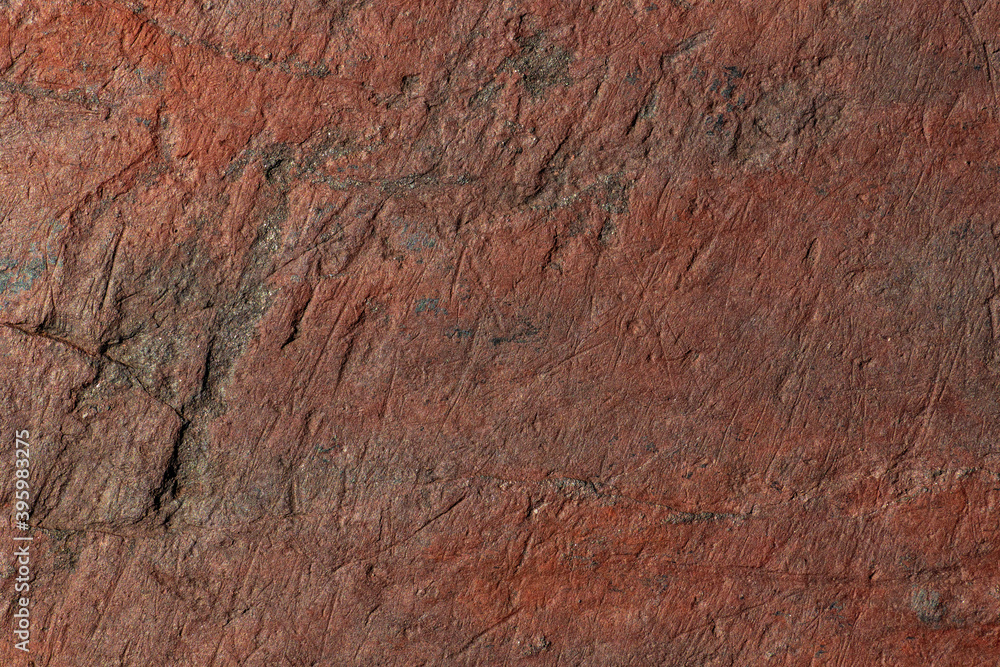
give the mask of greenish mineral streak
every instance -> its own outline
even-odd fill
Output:
[[[0,259],[0,295],[5,295],[10,298],[29,290],[34,286],[35,282],[45,274],[47,268],[51,266],[58,266],[60,262],[58,255],[52,250],[50,243],[44,251],[39,248],[37,243],[32,243],[29,248],[28,257],[20,261],[14,259],[10,257]]]

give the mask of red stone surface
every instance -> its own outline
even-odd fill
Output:
[[[32,431],[32,653],[16,651],[10,629],[0,632],[1,664],[74,665],[996,665],[1000,659],[1000,447],[1000,243],[1000,11],[996,2],[529,1],[7,1],[0,4],[0,409],[3,509],[13,514],[15,430]],[[3,523],[4,629],[13,625],[13,525]]]

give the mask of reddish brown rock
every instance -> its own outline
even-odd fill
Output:
[[[5,524],[3,665],[986,665],[1000,661],[998,299],[1000,280],[1000,10],[995,2],[590,2],[77,2],[11,0],[0,5],[0,203],[0,375],[4,505],[13,517],[15,430],[30,429],[32,509],[31,654],[14,649],[14,524]]]

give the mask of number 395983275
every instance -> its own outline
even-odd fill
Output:
[[[15,460],[15,519],[16,523],[26,523],[29,519],[30,513],[29,496],[29,482],[30,454],[29,433],[26,429],[15,432],[16,439]]]

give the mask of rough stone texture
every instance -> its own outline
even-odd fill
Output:
[[[4,512],[12,508],[14,430],[33,432],[33,653],[24,657],[3,630],[2,664],[73,665],[985,665],[1000,662],[1000,355],[1000,9],[995,1],[764,0],[548,1],[258,0],[5,0],[0,8],[0,374]],[[4,628],[12,626],[11,566],[5,572]],[[4,524],[0,547],[10,563],[10,524]]]

